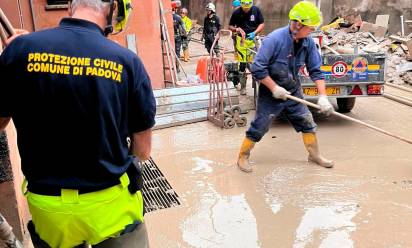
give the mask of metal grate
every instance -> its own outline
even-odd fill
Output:
[[[145,213],[161,209],[169,208],[174,207],[180,205],[177,193],[173,189],[152,158],[142,163],[143,171],[143,178],[144,182],[143,189],[144,207]]]

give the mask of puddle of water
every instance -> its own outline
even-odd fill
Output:
[[[249,205],[246,200],[244,194],[232,196],[223,196],[216,192],[214,188],[209,184],[207,188],[203,190],[199,206],[195,213],[184,221],[181,226],[183,233],[183,240],[193,247],[259,247],[256,220]]]
[[[266,201],[269,205],[273,213],[273,214],[277,214],[280,210],[282,208],[282,204],[277,202],[275,199],[268,197],[266,197]]]
[[[320,241],[320,247],[339,247],[343,248],[348,247],[353,247],[353,242],[350,237],[350,234],[356,230],[356,225],[352,220],[359,211],[356,203],[349,203],[337,203],[331,206],[321,206],[309,208],[305,210],[305,213],[301,220],[300,224],[296,231],[296,236],[293,248],[303,248],[310,244],[317,243]],[[315,240],[315,234],[320,234],[316,236],[321,240]]]
[[[192,158],[196,164],[196,166],[191,170],[192,174],[201,172],[204,173],[212,173],[213,171],[213,170],[212,166],[211,166],[214,162],[210,160],[203,159],[199,157],[195,157],[193,158]]]

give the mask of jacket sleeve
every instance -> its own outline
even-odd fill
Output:
[[[269,72],[270,64],[273,60],[273,57],[277,55],[275,55],[279,45],[278,44],[277,40],[273,37],[272,36],[268,36],[267,38],[263,40],[262,44],[256,56],[255,60],[251,66],[251,70],[253,75],[257,80],[261,80],[268,76],[269,76]]]
[[[15,46],[16,42],[17,41],[13,41],[4,51],[0,57],[0,75],[2,75],[2,79],[0,81],[0,117],[12,117],[14,104],[13,105],[14,94],[14,90],[13,83],[15,84],[16,79],[14,77],[18,74],[15,69],[15,64],[14,59],[20,49]]]
[[[322,64],[322,59],[320,54],[319,53],[313,40],[310,37],[309,42],[308,51],[305,63],[310,77],[314,82],[318,80],[324,80],[324,75],[320,68]]]
[[[206,18],[208,17],[205,17],[203,25],[203,37],[207,36],[206,35],[206,27],[207,29],[206,24]]]
[[[216,18],[216,25],[217,31],[220,31],[221,27],[220,19],[217,15]]]

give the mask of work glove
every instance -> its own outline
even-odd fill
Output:
[[[247,35],[247,39],[250,40],[254,40],[256,34],[254,33],[256,32],[252,32],[248,34]]]
[[[334,111],[332,104],[329,101],[326,95],[320,95],[317,103],[320,107],[320,111],[319,112],[328,116]]]
[[[291,94],[291,93],[282,87],[278,85],[277,84],[273,92],[272,93],[274,98],[278,99],[287,100],[287,97],[286,96]]]

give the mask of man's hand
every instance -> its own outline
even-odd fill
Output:
[[[248,34],[247,37],[248,40],[254,40],[255,36],[256,36],[255,32],[252,32]]]
[[[242,36],[242,39],[245,39],[246,38],[246,34],[243,29],[238,27],[237,29],[236,27],[236,32]]]
[[[6,42],[6,46],[10,44],[14,39],[21,35],[29,34],[30,33],[26,30],[22,29],[14,29],[15,33],[15,34],[8,38]]]
[[[275,86],[277,87],[275,87],[273,92],[272,93],[274,98],[278,99],[287,100],[287,95],[290,95],[291,93],[282,87],[278,85]]]
[[[329,101],[326,95],[320,95],[318,100],[318,104],[321,108],[319,112],[328,116],[334,111],[333,107]]]

